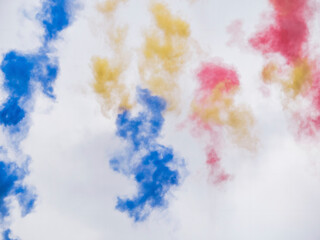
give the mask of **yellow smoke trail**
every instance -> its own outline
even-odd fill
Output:
[[[102,96],[105,101],[106,107],[107,112],[114,106],[119,106],[120,108],[127,109],[131,108],[132,106],[129,101],[129,93],[126,88],[125,85],[119,82],[119,78],[123,70],[120,66],[111,66],[108,60],[97,57],[93,59],[93,65],[95,81],[94,86],[94,91],[101,96]]]
[[[256,149],[257,140],[255,136],[254,137],[251,130],[254,123],[254,119],[250,111],[244,106],[239,105],[235,104],[234,99],[235,95],[239,89],[238,86],[233,86],[233,88],[228,91],[225,91],[226,87],[224,82],[221,82],[213,89],[210,95],[204,98],[200,99],[194,99],[192,103],[192,110],[196,117],[202,122],[211,126],[220,126],[227,127],[227,130],[230,132],[233,139],[236,144],[251,151]]]
[[[296,62],[294,67],[293,67],[289,81],[285,82],[283,85],[285,91],[290,94],[294,97],[301,93],[310,85],[312,81],[311,72],[311,68],[307,60],[303,59]]]
[[[276,64],[271,62],[264,66],[264,67],[262,71],[262,78],[264,82],[268,84],[269,83],[276,82],[277,80],[277,74],[278,68]]]
[[[177,81],[178,74],[182,68],[186,60],[186,56],[188,51],[188,43],[190,32],[188,23],[178,17],[174,16],[164,4],[156,3],[151,6],[151,12],[154,18],[156,27],[146,34],[143,49],[143,59],[140,68],[143,84],[155,94],[160,96],[167,100],[168,106],[168,110],[172,110],[177,109],[178,105],[179,88]]]
[[[108,0],[103,3],[98,5],[98,10],[103,13],[108,14],[114,13],[121,2],[122,3],[123,3],[127,1],[128,0]]]
[[[104,100],[103,107],[104,111],[107,115],[112,110],[125,109],[129,109],[133,106],[130,100],[130,92],[122,80],[122,76],[127,64],[127,60],[124,51],[124,44],[126,36],[126,28],[116,27],[113,25],[114,21],[112,13],[114,13],[121,2],[125,2],[127,0],[109,0],[102,4],[98,5],[98,10],[103,13],[109,22],[113,24],[109,26],[109,30],[107,33],[109,42],[109,46],[113,52],[115,58],[107,58],[95,57],[92,59],[94,80],[95,79],[93,86],[94,90]]]
[[[311,85],[312,81],[312,70],[311,63],[306,59],[298,59],[293,65],[288,67],[287,71],[284,75],[280,67],[273,63],[268,63],[264,68],[262,72],[262,78],[264,82],[269,84],[272,83],[279,83],[287,98],[296,98],[300,94],[307,90]]]

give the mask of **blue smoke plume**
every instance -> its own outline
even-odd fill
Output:
[[[23,120],[26,115],[26,110],[23,109],[23,104],[31,98],[33,92],[32,83],[38,82],[41,84],[43,92],[49,97],[53,97],[53,91],[52,84],[57,76],[58,68],[57,64],[53,62],[44,54],[24,55],[11,50],[10,52],[5,55],[0,67],[4,75],[4,82],[3,84],[4,88],[9,95],[8,100],[4,103],[0,112],[0,123],[6,126],[15,126]]]
[[[49,41],[53,40],[58,36],[56,35],[70,24],[70,15],[68,12],[69,8],[70,0],[47,0],[43,5],[42,11],[38,14],[38,17],[42,23],[45,29],[45,33],[44,40],[45,38],[45,43]]]
[[[24,124],[20,124],[28,115],[30,110],[30,106],[26,110],[25,105],[32,97],[36,86],[40,85],[43,93],[49,97],[54,98],[53,88],[52,86],[58,74],[59,69],[57,59],[51,57],[49,47],[50,42],[56,39],[59,33],[70,24],[70,15],[69,13],[71,0],[48,0],[43,2],[42,8],[37,18],[41,23],[45,31],[42,45],[36,52],[26,54],[13,50],[8,52],[3,56],[3,60],[0,64],[0,69],[3,73],[4,78],[3,83],[3,89],[7,92],[8,96],[6,100],[0,107],[0,125],[9,132],[8,139],[13,134],[27,133],[28,127]],[[23,216],[29,213],[34,206],[36,197],[27,187],[23,185],[23,180],[27,173],[28,160],[21,167],[16,165],[14,159],[10,162],[0,161],[0,224],[9,214],[8,197],[15,197],[18,201],[21,207]],[[5,240],[10,239],[10,228],[3,232],[2,236]],[[20,151],[18,143],[14,150]],[[0,146],[1,151],[4,149]]]
[[[68,12],[68,0],[50,0],[43,3],[42,11],[38,14],[38,18],[41,22],[45,29],[45,33],[43,45],[35,54],[25,54],[15,51],[11,51],[5,54],[3,61],[0,66],[0,68],[4,75],[4,87],[9,95],[7,100],[0,109],[0,124],[7,126],[14,126],[21,122],[27,114],[23,107],[24,103],[31,98],[33,91],[32,87],[33,83],[38,82],[41,84],[43,92],[49,97],[53,97],[53,91],[52,84],[56,78],[58,73],[58,64],[56,60],[49,57],[48,47],[47,46],[51,41],[56,39],[58,33],[66,27],[67,27],[70,22],[70,16]]]
[[[23,168],[19,168],[14,162],[8,163],[0,161],[0,219],[2,219],[7,216],[8,216],[9,212],[8,206],[5,203],[5,199],[10,196],[15,195],[18,199],[18,201],[23,211],[23,215],[28,214],[32,210],[34,203],[34,197],[31,191],[30,191],[21,183],[26,174],[26,172]]]
[[[5,230],[2,234],[2,236],[3,240],[17,240],[19,239],[15,239],[11,238],[10,234],[11,236],[11,231],[12,230],[9,229]]]
[[[128,142],[128,147],[124,150],[122,155],[113,158],[109,161],[112,169],[129,177],[133,176],[137,184],[138,192],[133,198],[122,198],[118,197],[116,208],[122,212],[126,211],[135,221],[142,221],[146,219],[154,208],[165,207],[167,203],[166,196],[170,188],[179,184],[180,175],[175,166],[182,164],[183,160],[175,156],[172,148],[161,145],[157,142],[164,120],[162,113],[166,108],[166,104],[165,100],[157,96],[152,96],[149,90],[137,88],[138,101],[143,107],[143,111],[139,113],[137,117],[132,117],[129,111],[125,110],[117,116],[117,135]]]

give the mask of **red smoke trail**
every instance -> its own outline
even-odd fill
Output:
[[[309,45],[309,30],[308,25],[311,21],[315,11],[312,0],[269,0],[273,7],[273,23],[260,31],[252,38],[249,41],[252,46],[263,54],[268,59],[276,54],[280,54],[287,62],[287,67],[291,72],[287,79],[279,81],[277,75],[263,80],[267,82],[278,82],[281,86],[287,97],[292,98],[292,102],[298,94],[312,103],[310,109],[304,109],[293,113],[295,121],[298,123],[298,131],[299,135],[314,136],[320,129],[320,73],[314,60],[310,58]],[[265,76],[273,76],[266,66],[264,69]],[[281,69],[283,66],[274,68]]]
[[[219,132],[225,128],[232,134],[234,140],[240,145],[250,148],[249,144],[245,145],[250,141],[251,137],[249,133],[249,128],[252,123],[252,119],[249,112],[234,104],[234,95],[238,89],[239,85],[239,81],[238,76],[235,70],[219,63],[204,63],[197,74],[197,78],[199,85],[192,103],[192,108],[193,112],[190,118],[193,123],[194,129],[193,134],[197,137],[201,137],[208,134],[210,138],[210,143],[207,144],[206,149],[207,160],[206,162],[210,169],[210,177],[215,184],[230,180],[230,175],[226,174],[222,168],[220,163],[220,159],[216,151],[216,144],[221,138]],[[243,143],[247,141],[244,145]]]
[[[307,94],[307,96],[311,96],[313,109],[309,110],[307,115],[305,116],[301,114],[297,114],[296,119],[299,123],[299,133],[300,135],[315,136],[320,129],[320,72],[318,68],[315,66],[319,66],[319,63],[313,65],[313,71],[312,78],[313,80],[312,85],[310,89]]]
[[[216,153],[213,147],[208,147],[207,150],[207,160],[206,162],[210,169],[210,175],[212,180],[214,184],[219,184],[223,182],[228,181],[231,177],[229,174],[225,173],[225,172],[220,165],[220,159]]]
[[[309,34],[307,22],[312,16],[312,12],[308,0],[270,0],[270,2],[273,6],[274,10],[274,23],[255,35],[256,36],[250,40],[251,45],[255,48],[259,50],[264,54],[277,53],[281,54],[290,64],[301,58],[306,54],[303,51],[303,45],[308,41]]]
[[[239,82],[237,74],[234,70],[227,69],[226,67],[211,63],[205,63],[201,68],[197,75],[200,86],[199,92],[204,92],[211,91],[220,83],[224,83],[225,85],[225,90],[228,91],[235,86],[239,86]]]

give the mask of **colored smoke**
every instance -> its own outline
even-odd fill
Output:
[[[152,5],[151,9],[155,22],[156,27],[148,32],[145,37],[145,42],[143,48],[143,58],[140,67],[140,71],[144,85],[151,90],[153,94],[160,96],[166,100],[168,104],[168,110],[174,110],[178,108],[179,100],[179,89],[177,80],[178,76],[184,65],[187,57],[190,31],[188,23],[178,17],[174,16],[164,4],[157,3]]]
[[[133,104],[131,103],[129,87],[125,83],[122,77],[127,65],[127,57],[125,47],[126,31],[126,27],[120,27],[115,24],[116,20],[111,13],[115,13],[120,3],[126,0],[110,0],[112,1],[107,1],[102,4],[98,5],[98,10],[105,16],[107,23],[111,23],[108,27],[107,38],[108,36],[108,46],[110,49],[113,56],[108,58],[104,57],[94,57],[92,61],[93,66],[94,82],[93,86],[94,90],[101,98],[103,112],[108,116],[111,110],[117,112],[119,108],[122,109],[130,109]]]
[[[24,103],[30,100],[34,91],[33,86],[34,83],[38,82],[42,85],[42,90],[48,97],[53,97],[53,90],[52,85],[58,73],[58,67],[55,61],[50,60],[47,55],[42,53],[38,54],[22,54],[12,50],[5,55],[0,67],[4,75],[4,83],[3,85],[9,96],[7,100],[4,104],[0,112],[0,122],[5,126],[16,126],[25,117],[27,113],[23,106]]]
[[[165,207],[167,203],[167,196],[171,188],[179,184],[180,175],[176,167],[183,164],[183,160],[175,155],[172,148],[157,143],[162,127],[164,120],[162,115],[166,108],[166,104],[165,100],[157,96],[152,96],[149,90],[137,88],[137,93],[138,103],[142,105],[143,109],[136,117],[131,116],[130,112],[126,110],[118,115],[117,122],[117,135],[127,142],[128,146],[122,151],[123,153],[110,160],[110,164],[113,169],[129,177],[134,177],[137,185],[137,194],[130,198],[118,198],[117,208],[121,211],[126,212],[136,221],[142,221],[146,219],[154,208],[158,208]]]
[[[41,10],[37,17],[44,28],[45,32],[42,45],[36,52],[27,54],[14,50],[10,51],[3,55],[3,60],[0,64],[0,68],[4,75],[3,86],[8,96],[4,103],[0,107],[0,122],[6,133],[7,142],[16,141],[16,135],[21,135],[12,150],[21,154],[20,146],[20,142],[25,136],[29,129],[28,124],[20,124],[27,121],[31,110],[30,102],[35,91],[35,87],[40,84],[42,92],[50,98],[54,98],[53,88],[53,84],[58,74],[58,61],[50,56],[50,42],[56,39],[59,32],[63,30],[70,22],[70,16],[68,12],[69,5],[69,1],[65,0],[60,0],[56,1],[50,0],[44,2]],[[10,215],[10,201],[12,198],[16,199],[21,207],[22,216],[26,215],[31,211],[35,204],[36,196],[23,183],[24,178],[28,173],[27,169],[29,161],[27,156],[22,156],[25,158],[25,162],[18,166],[15,159],[6,159],[6,161],[0,161],[0,222]],[[11,230],[7,229],[2,234],[3,239],[10,239]],[[1,147],[1,151],[6,152],[8,151]],[[25,107],[28,103],[28,108]]]
[[[22,209],[22,214],[25,215],[29,213],[32,209],[34,205],[35,199],[33,193],[28,190],[26,186],[24,186],[22,182],[24,178],[27,173],[24,169],[19,167],[14,163],[7,163],[0,160],[0,221],[5,217],[9,216],[9,207],[5,199],[10,196],[14,196],[17,197],[19,203]]]
[[[226,174],[220,165],[220,159],[216,152],[215,144],[221,137],[219,133],[222,129],[226,129],[231,135],[236,144],[249,150],[255,150],[256,140],[251,131],[254,121],[253,117],[248,109],[244,106],[235,104],[234,98],[239,88],[239,81],[237,72],[231,68],[218,63],[204,63],[201,67],[197,75],[199,86],[195,93],[195,96],[192,102],[192,112],[191,119],[194,123],[196,136],[200,137],[207,134],[210,138],[210,143],[208,143],[206,148],[207,156],[207,163],[210,168],[210,175],[214,183],[219,183],[230,179],[230,175]]]
[[[214,129],[222,127],[226,127],[231,133],[238,145],[250,149],[254,149],[255,143],[254,137],[251,135],[250,128],[254,124],[254,120],[249,110],[244,106],[238,105],[234,103],[234,99],[235,95],[239,89],[239,84],[238,75],[234,69],[217,63],[206,63],[202,65],[197,77],[200,87],[196,92],[192,104],[193,113],[192,118],[198,121],[198,128],[204,128],[204,126]]]
[[[14,239],[11,237],[11,231],[12,230],[8,229],[4,231],[2,235],[3,240],[18,240],[20,240],[16,238]]]
[[[64,0],[54,1],[52,0],[44,2],[42,9],[38,16],[45,30],[45,34],[44,38],[43,47],[33,54],[26,54],[15,51],[11,51],[5,54],[2,62],[0,66],[1,70],[4,74],[4,83],[3,85],[9,96],[7,100],[3,105],[0,111],[0,123],[6,126],[11,125],[17,125],[26,115],[26,110],[23,109],[23,104],[31,98],[34,91],[32,88],[34,83],[40,82],[42,86],[42,90],[48,97],[53,97],[53,91],[52,84],[56,78],[58,73],[58,67],[57,60],[49,57],[47,46],[51,41],[56,39],[57,33],[65,28],[69,23],[69,16],[67,11],[68,1]]]
[[[118,107],[125,109],[130,109],[131,105],[129,101],[129,93],[125,85],[120,82],[120,77],[123,70],[122,70],[121,66],[110,66],[109,60],[100,58],[95,58],[93,61],[94,75],[95,79],[94,88],[95,92],[101,96],[102,96],[104,103],[104,108],[107,112],[115,107],[118,109]]]
[[[273,8],[273,23],[259,31],[250,41],[251,45],[262,53],[269,62],[264,67],[262,71],[262,79],[266,84],[277,83],[285,94],[285,108],[289,109],[298,127],[298,134],[314,135],[319,130],[320,108],[317,102],[320,94],[318,82],[319,71],[315,60],[311,59],[308,49],[310,48],[309,43],[309,30],[308,26],[311,22],[314,12],[314,8],[312,8],[313,1],[309,0],[287,0],[283,1],[279,0],[269,0]],[[309,109],[302,109],[296,110],[299,98],[298,96],[310,102]],[[281,55],[287,64],[271,59],[275,58],[276,54]],[[293,109],[288,106],[294,106]]]
[[[98,5],[98,9],[102,12],[108,14],[115,12],[115,11],[119,5],[119,4],[128,1],[126,0],[108,0],[103,3]]]
[[[274,23],[266,27],[256,34],[255,37],[250,40],[251,45],[260,51],[264,54],[277,53],[281,54],[290,64],[295,62],[297,60],[303,58],[304,54],[303,50],[304,44],[308,41],[309,33],[307,22],[312,14],[308,0],[269,0],[274,9],[273,17]]]

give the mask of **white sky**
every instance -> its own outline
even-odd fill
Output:
[[[267,0],[198,0],[193,2],[180,0],[166,1],[172,13],[177,13],[190,24],[192,37],[204,53],[192,56],[180,78],[184,105],[181,115],[167,114],[161,142],[172,146],[177,153],[185,159],[188,173],[180,186],[170,192],[168,209],[155,210],[145,222],[135,224],[126,214],[115,210],[116,197],[135,194],[135,183],[124,176],[111,170],[108,162],[115,149],[121,148],[121,141],[115,138],[115,117],[106,118],[102,113],[98,100],[91,87],[92,82],[91,57],[96,56],[106,56],[109,50],[105,40],[108,25],[95,9],[97,1],[83,1],[72,24],[60,34],[60,38],[54,44],[60,64],[60,73],[55,83],[56,102],[48,99],[40,93],[36,94],[34,111],[31,115],[30,132],[22,143],[22,150],[32,158],[27,182],[35,187],[38,198],[34,211],[22,219],[16,202],[12,206],[11,231],[22,240],[65,240],[69,239],[86,240],[126,239],[153,240],[173,239],[178,240],[257,240],[303,240],[320,240],[320,184],[319,145],[317,140],[297,141],[290,126],[289,114],[283,111],[281,93],[276,87],[270,87],[270,97],[264,97],[261,91],[260,73],[264,62],[260,54],[251,50],[226,45],[231,36],[225,30],[234,20],[242,20],[245,37],[251,36],[261,21],[261,14],[270,10]],[[183,121],[189,110],[188,104],[195,88],[195,72],[200,62],[219,58],[236,69],[240,75],[241,90],[236,100],[250,107],[256,119],[255,132],[259,139],[257,152],[249,152],[234,145],[226,134],[219,152],[224,168],[234,176],[232,180],[219,186],[209,184],[204,149],[206,142],[192,137],[188,129],[177,131],[176,126]],[[0,0],[0,61],[3,54],[13,49],[28,53],[41,45],[40,38],[43,31],[33,16],[40,4],[40,0]],[[136,60],[138,50],[143,40],[143,34],[151,25],[151,17],[148,11],[149,1],[128,0],[127,4],[120,6],[116,19],[118,24],[128,24],[129,29],[127,47],[130,51],[132,61],[127,74],[131,81],[139,83]],[[319,37],[319,28],[312,32],[314,38]],[[1,101],[6,97],[1,89]]]

